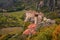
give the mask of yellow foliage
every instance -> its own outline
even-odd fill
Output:
[[[0,37],[0,40],[2,40],[5,36],[6,38],[7,34],[3,35]]]
[[[53,36],[52,40],[60,40],[59,36],[60,34],[60,25],[58,26],[57,26],[53,33],[52,38]]]

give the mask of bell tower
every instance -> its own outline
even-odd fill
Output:
[[[35,19],[34,23],[37,24],[38,24],[38,14],[35,14],[34,20]]]

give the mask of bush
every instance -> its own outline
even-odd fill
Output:
[[[53,39],[52,37],[52,40],[60,40],[60,25],[56,27],[52,35]]]
[[[53,12],[46,12],[45,15],[47,18],[54,19],[58,18],[58,17],[57,13]]]
[[[9,27],[23,27],[24,29],[28,27],[27,26],[31,23],[29,22],[24,23],[24,11],[19,11],[17,12],[5,13],[1,13],[0,16],[0,28]]]
[[[40,32],[38,32],[38,34],[34,37],[30,38],[33,40],[51,40],[52,38],[52,33],[56,27],[57,26],[48,26],[50,27],[45,27],[40,30]]]
[[[1,13],[0,16],[0,28],[7,27],[21,27],[25,24],[24,23],[23,21],[24,17],[21,17],[25,14],[21,12],[22,13],[18,12],[13,13],[15,12],[11,13]]]
[[[56,20],[55,18],[56,24],[60,24],[60,19],[58,17]]]
[[[5,27],[6,27],[7,23],[5,22],[7,22],[7,18],[5,16],[1,15],[0,18],[0,28]]]

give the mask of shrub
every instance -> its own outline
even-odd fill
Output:
[[[51,40],[52,38],[52,33],[54,30],[56,26],[48,26],[50,27],[45,27],[40,30],[40,32],[38,32],[37,36],[33,37],[35,38],[32,37],[31,40]]]
[[[58,16],[56,12],[47,12],[49,13],[45,13],[45,15],[47,18],[54,19],[58,18]]]
[[[23,18],[24,12],[20,11],[21,12],[17,12],[13,13],[15,12],[9,13],[1,13],[0,16],[0,28],[7,27],[20,27],[24,26],[24,21],[23,23],[24,17]]]
[[[52,37],[52,40],[60,40],[60,25],[56,27],[52,35],[53,39]]]
[[[54,20],[57,22],[55,23],[60,24],[60,19],[58,18]]]

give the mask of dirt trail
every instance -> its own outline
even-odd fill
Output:
[[[10,27],[8,28],[4,28],[0,30],[1,34],[14,34],[19,33],[23,31],[23,28],[21,27]]]

